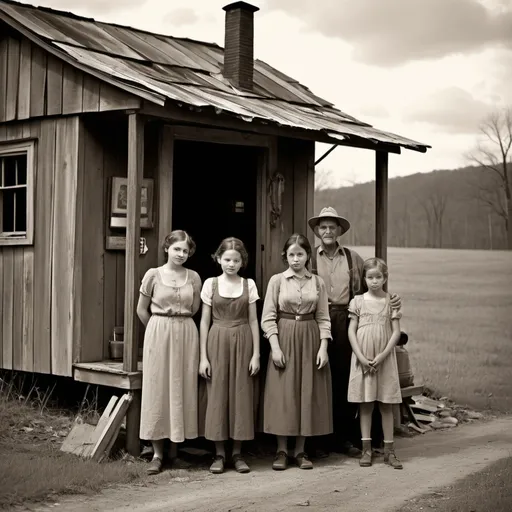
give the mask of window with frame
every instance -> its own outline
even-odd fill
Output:
[[[34,162],[34,141],[14,143],[0,143],[0,245],[20,245],[33,244],[33,213],[34,207],[33,202],[34,192],[33,188]]]

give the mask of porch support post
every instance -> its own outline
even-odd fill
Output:
[[[160,246],[163,242],[165,237],[171,233],[172,229],[172,211],[173,189],[173,174],[174,152],[174,137],[173,128],[169,126],[162,126],[160,130],[159,139],[158,168],[158,188],[159,192],[158,209],[159,213],[158,217],[159,221],[158,256],[158,265],[164,265],[167,260],[166,256]]]
[[[376,228],[375,239],[375,256],[387,261],[387,237],[388,229],[387,225],[388,219],[388,152],[376,151],[376,198],[375,221]]]
[[[142,185],[144,160],[144,125],[140,114],[133,112],[128,112],[128,148],[127,181],[127,222],[126,231],[124,324],[124,339],[123,370],[127,372],[137,371],[138,359],[138,336],[139,320],[136,313],[139,285],[139,258],[141,189]],[[127,412],[126,425],[127,432],[126,449],[132,456],[138,456],[140,452],[139,430],[140,418],[140,389],[133,392],[133,399]]]
[[[138,334],[139,320],[136,314],[136,308],[140,283],[139,272],[140,211],[141,197],[141,190],[143,175],[143,151],[144,127],[139,114],[130,112],[128,116],[128,158],[127,181],[127,208],[125,285],[124,318],[124,341],[123,370],[129,372],[137,371],[138,349]]]

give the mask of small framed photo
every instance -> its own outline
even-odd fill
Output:
[[[127,178],[121,177],[113,177],[111,189],[111,207],[110,228],[126,228],[127,204]],[[153,205],[154,179],[147,179],[143,179],[141,193],[140,228],[153,228]]]

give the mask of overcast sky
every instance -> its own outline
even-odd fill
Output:
[[[252,0],[261,9],[255,15],[255,57],[265,61],[309,87],[315,94],[330,101],[342,110],[381,129],[394,132],[433,146],[426,154],[403,150],[401,155],[390,155],[390,177],[467,165],[464,155],[474,144],[479,121],[492,110],[512,103],[512,0]],[[224,46],[224,7],[230,0],[39,0],[31,3],[70,11],[102,21],[113,22],[165,34],[213,42]],[[333,185],[372,180],[374,175],[374,152],[337,147],[318,167]],[[317,144],[317,158],[330,146]]]

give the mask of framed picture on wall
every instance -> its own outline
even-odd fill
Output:
[[[111,187],[111,205],[110,228],[126,228],[127,216],[127,178],[121,177],[113,177]],[[147,179],[143,179],[141,193],[140,228],[153,228],[153,205],[154,179]]]

